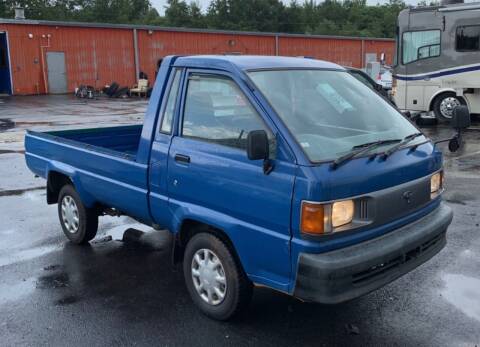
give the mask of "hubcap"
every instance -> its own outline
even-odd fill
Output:
[[[79,222],[79,218],[78,209],[74,199],[70,196],[67,195],[63,197],[61,204],[61,210],[62,220],[68,232],[73,233],[71,234],[78,232]]]
[[[457,98],[453,97],[448,97],[444,99],[443,99],[440,105],[440,111],[443,116],[447,118],[452,118],[453,114],[453,110],[458,106],[462,104],[460,102]]]
[[[208,249],[200,249],[195,254],[192,260],[191,269],[193,283],[198,294],[204,301],[211,305],[219,305],[225,298],[227,287],[225,272],[222,264],[216,254]]]

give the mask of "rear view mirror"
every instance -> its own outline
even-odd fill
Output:
[[[468,128],[471,124],[471,119],[469,111],[467,106],[463,105],[458,105],[453,111],[453,116],[451,122],[451,126],[455,129],[459,130]]]
[[[268,137],[265,130],[256,130],[248,132],[247,141],[247,155],[250,160],[259,160],[264,159],[262,160],[268,159],[269,149]]]
[[[247,155],[250,160],[263,160],[263,171],[266,176],[273,170],[273,166],[272,162],[269,158],[269,143],[268,136],[265,130],[256,130],[248,132],[247,141]]]

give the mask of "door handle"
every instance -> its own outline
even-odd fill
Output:
[[[186,155],[180,154],[176,154],[174,158],[176,162],[186,163],[190,163],[190,157]]]

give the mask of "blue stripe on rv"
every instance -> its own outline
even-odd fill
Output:
[[[478,66],[465,67],[447,71],[433,73],[420,75],[421,76],[404,76],[394,75],[395,78],[399,80],[411,81],[416,80],[422,80],[426,78],[433,78],[450,75],[467,72],[475,71],[480,70],[480,65],[476,65]]]

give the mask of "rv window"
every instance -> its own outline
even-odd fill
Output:
[[[426,31],[404,32],[402,43],[403,49],[402,56],[403,64],[407,64],[420,59],[424,59],[439,56],[440,54],[440,30],[430,30]]]
[[[480,41],[480,26],[461,26],[456,28],[456,51],[479,51],[480,49],[479,45]]]

